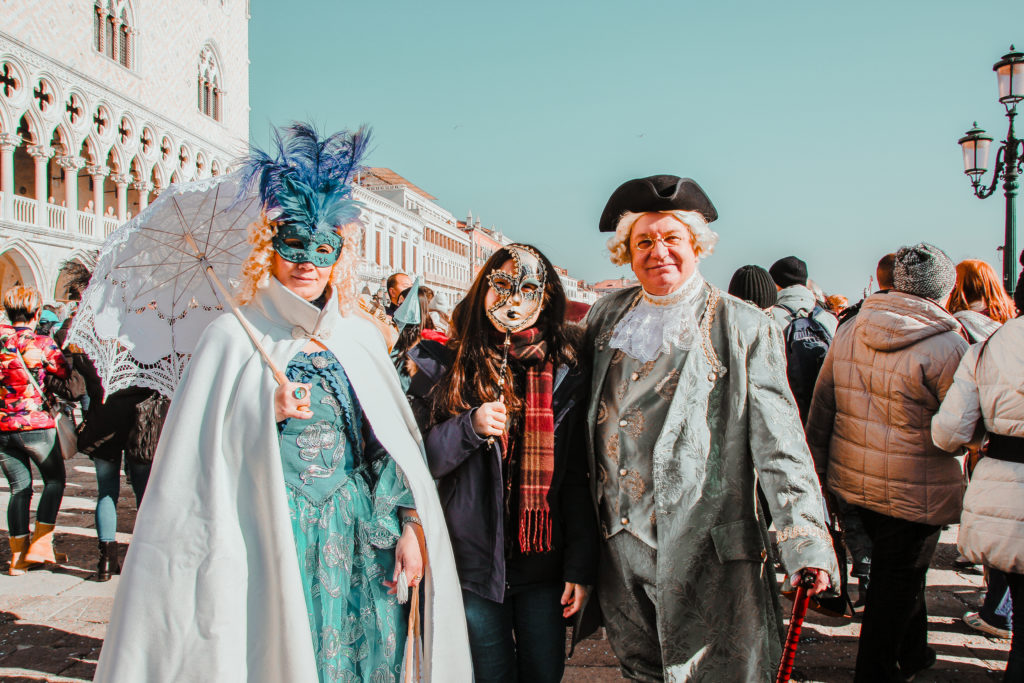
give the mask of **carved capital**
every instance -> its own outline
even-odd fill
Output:
[[[115,185],[119,186],[123,186],[127,187],[134,179],[131,174],[115,174],[110,176],[111,181],[115,183]]]
[[[110,174],[110,169],[108,167],[101,165],[91,165],[85,167],[85,170],[88,175],[101,178],[105,177]]]
[[[55,150],[49,147],[42,145],[31,145],[26,148],[27,153],[38,161],[42,160],[43,161],[47,160],[55,154]]]
[[[145,193],[154,191],[154,183],[142,180],[141,180],[135,182],[134,186],[137,191]]]
[[[18,134],[5,133],[0,135],[0,150],[7,151],[11,151],[22,143],[22,139]]]
[[[84,166],[86,162],[81,156],[60,156],[55,159],[58,166],[67,171],[76,172]]]

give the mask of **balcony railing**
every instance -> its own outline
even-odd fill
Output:
[[[11,197],[12,203],[12,217],[15,222],[25,223],[35,225],[36,223],[36,208],[39,203],[35,200],[29,199],[25,197],[15,195]]]
[[[71,212],[66,207],[50,203],[41,204],[37,200],[17,195],[6,197],[0,191],[0,207],[2,211],[1,217],[7,221],[28,226],[47,228],[55,232],[71,236],[78,236],[101,240],[113,233],[122,222],[117,218],[112,216],[97,217],[93,212],[85,210]]]

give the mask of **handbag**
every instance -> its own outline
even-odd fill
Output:
[[[65,413],[58,408],[54,408],[42,390],[25,362],[20,350],[16,349],[19,360],[31,384],[39,395],[41,401],[55,422],[57,439],[62,455],[65,460],[73,458],[77,452],[77,429],[73,417]]]

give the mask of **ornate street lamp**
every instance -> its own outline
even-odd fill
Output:
[[[1016,282],[1016,226],[1015,201],[1019,186],[1018,178],[1024,171],[1024,143],[1015,136],[1014,127],[1017,103],[1024,99],[1024,53],[1019,52],[1011,45],[1010,52],[992,67],[998,78],[999,100],[1005,107],[1009,125],[1006,139],[1001,142],[997,153],[992,182],[987,188],[982,186],[981,180],[987,168],[988,155],[992,139],[976,124],[958,141],[963,151],[964,171],[970,178],[973,191],[976,196],[983,199],[993,195],[1001,177],[1006,201],[1005,216],[1005,240],[1003,248],[1003,276],[1005,289],[1012,297]]]

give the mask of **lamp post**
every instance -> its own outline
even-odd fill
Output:
[[[974,194],[983,200],[993,194],[1001,178],[1006,202],[1005,213],[1005,240],[1003,248],[1003,278],[1006,291],[1013,296],[1016,280],[1016,256],[1017,252],[1015,239],[1016,225],[1015,202],[1019,187],[1018,178],[1024,171],[1024,143],[1015,136],[1014,127],[1017,103],[1024,99],[1024,53],[1019,52],[1011,45],[1010,51],[992,67],[997,76],[1000,102],[1004,105],[1009,123],[1007,137],[1000,142],[991,184],[987,188],[982,186],[981,179],[986,171],[989,151],[993,139],[975,124],[958,142],[962,148],[965,174],[969,176]]]

